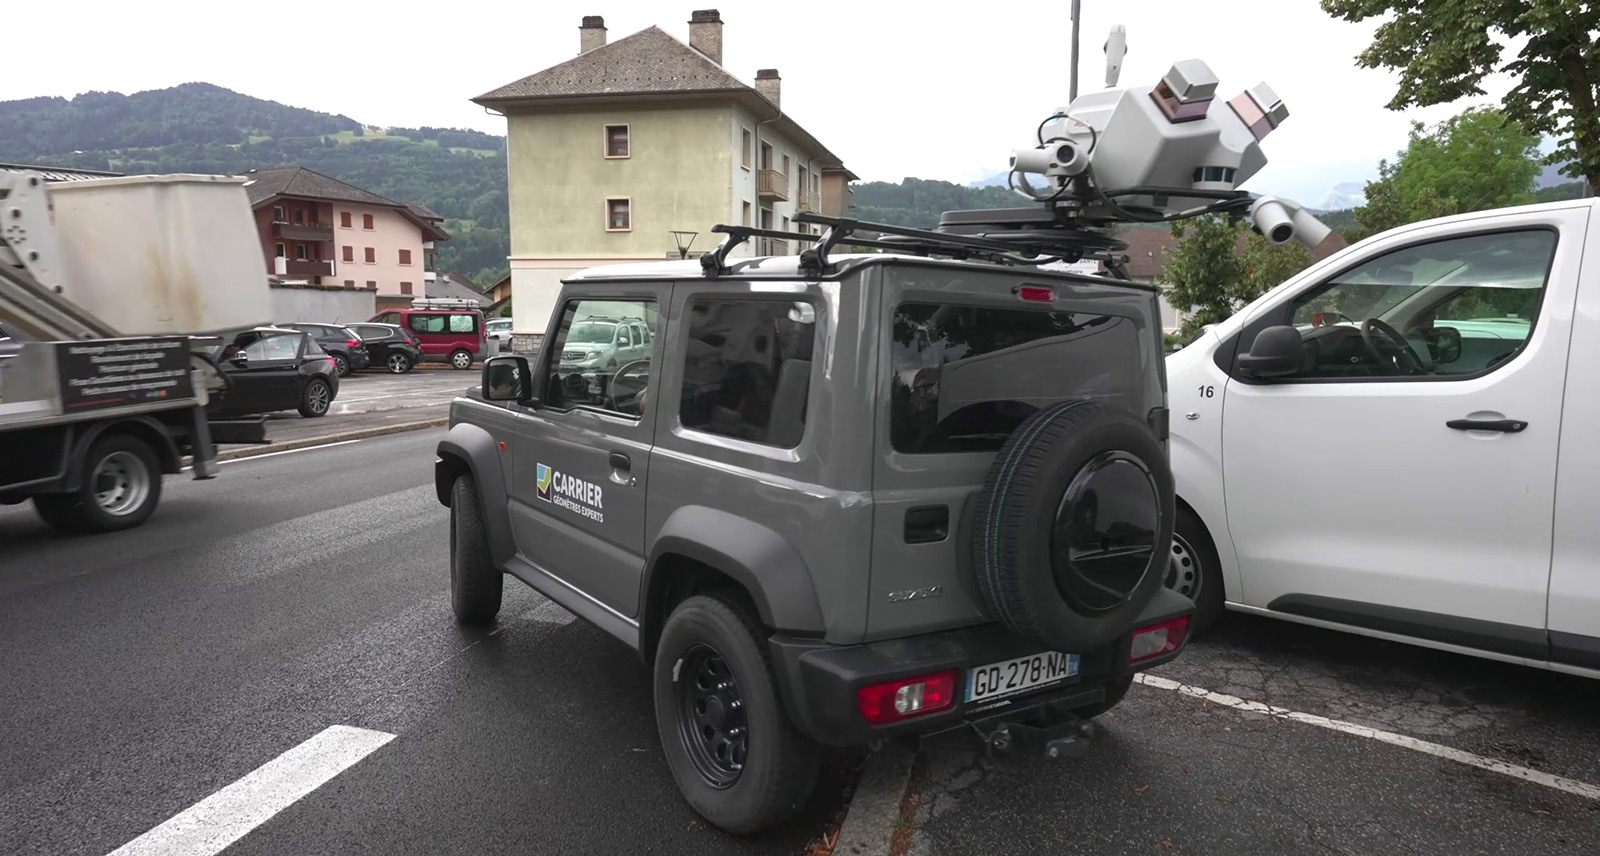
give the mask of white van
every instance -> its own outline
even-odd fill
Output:
[[[1574,200],[1462,215],[1414,224],[1374,236],[1308,268],[1167,358],[1171,408],[1171,453],[1180,509],[1169,584],[1198,600],[1197,626],[1215,620],[1224,608],[1600,678],[1600,221],[1595,200]]]

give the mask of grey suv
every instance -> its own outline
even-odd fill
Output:
[[[437,446],[436,495],[450,510],[452,607],[462,623],[493,623],[508,573],[636,650],[653,671],[655,712],[666,760],[686,800],[708,820],[733,833],[752,833],[793,815],[808,799],[819,767],[817,745],[852,746],[958,728],[973,728],[992,750],[1060,757],[1084,751],[1095,716],[1120,702],[1137,672],[1178,656],[1194,604],[1164,586],[1175,504],[1167,461],[1163,342],[1155,288],[1037,269],[899,255],[808,256],[729,261],[721,250],[701,260],[610,267],[580,274],[564,283],[540,357],[498,355],[483,366],[483,387],[453,401],[448,433]],[[633,353],[607,351],[599,317],[612,332],[644,328]]]

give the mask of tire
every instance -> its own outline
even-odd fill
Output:
[[[450,363],[453,368],[460,370],[467,370],[471,368],[473,361],[473,357],[471,353],[464,349],[459,349],[450,353]]]
[[[1102,715],[1121,703],[1134,682],[1132,675],[1121,678],[1114,678],[1108,681],[1105,686],[1105,698],[1100,702],[1090,706],[1073,711],[1074,715],[1084,719],[1088,719]]]
[[[347,376],[352,372],[350,361],[345,356],[338,354],[332,354],[333,359],[337,373],[342,377]]]
[[[73,494],[40,494],[33,497],[35,510],[43,521],[58,531],[69,534],[77,534],[88,530],[88,522],[79,505],[77,496]]]
[[[974,578],[989,613],[1018,634],[1056,651],[1085,652],[1103,647],[1128,630],[1164,583],[1175,515],[1173,480],[1164,450],[1144,421],[1122,409],[1097,402],[1073,401],[1046,407],[1022,422],[996,454],[975,508],[971,537]],[[1110,515],[1100,520],[1102,498]]]
[[[114,434],[97,439],[84,459],[82,484],[75,493],[35,497],[35,508],[47,523],[65,532],[106,533],[134,528],[146,522],[159,503],[162,485],[162,474],[156,455],[147,443],[136,437],[124,434]]]
[[[1168,570],[1165,585],[1194,600],[1196,607],[1190,621],[1190,636],[1203,632],[1216,623],[1224,613],[1226,594],[1215,544],[1205,526],[1194,513],[1185,507],[1178,507]]]
[[[488,547],[487,536],[475,480],[470,474],[461,474],[452,485],[450,512],[451,596],[452,608],[458,622],[465,625],[485,625],[494,621],[501,607],[503,591],[503,575],[493,564]]]
[[[663,628],[653,668],[655,708],[659,735],[671,771],[688,804],[709,822],[737,836],[758,832],[794,816],[804,807],[816,784],[820,752],[790,723],[775,686],[764,634],[746,610],[727,598],[713,594],[690,597],[675,609]],[[700,709],[734,718],[722,720],[729,737],[727,758],[738,766],[732,771],[715,749],[696,750],[707,723],[694,718]],[[731,731],[741,728],[743,752],[733,747],[740,741]],[[707,686],[715,688],[710,694],[695,691]],[[733,686],[724,688],[718,678]]]
[[[333,392],[328,383],[320,378],[313,378],[306,384],[298,411],[304,418],[319,418],[327,415],[330,409],[333,398]]]
[[[391,353],[386,359],[385,365],[390,373],[397,374],[403,374],[410,371],[413,365],[410,359],[401,353]]]

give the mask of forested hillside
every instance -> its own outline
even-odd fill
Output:
[[[351,118],[286,106],[199,82],[131,95],[95,92],[71,98],[38,98],[0,103],[0,161],[114,170],[131,174],[178,172],[222,173],[300,165],[400,201],[421,203],[444,215],[451,239],[440,244],[439,267],[469,275],[485,287],[505,275],[509,222],[503,138],[475,131],[437,128],[370,128]]]

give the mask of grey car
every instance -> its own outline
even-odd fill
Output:
[[[805,803],[817,779],[819,745],[860,746],[908,735],[970,729],[992,750],[1065,758],[1084,752],[1094,717],[1120,702],[1138,672],[1169,661],[1181,652],[1194,603],[1165,587],[1176,506],[1165,447],[1167,425],[1158,292],[1149,286],[998,264],[891,255],[647,263],[586,271],[563,284],[539,358],[503,354],[485,362],[482,387],[455,400],[434,469],[437,498],[451,510],[451,606],[463,624],[493,624],[509,574],[637,651],[653,675],[655,712],[665,760],[689,805],[723,830],[748,834],[790,817]]]

